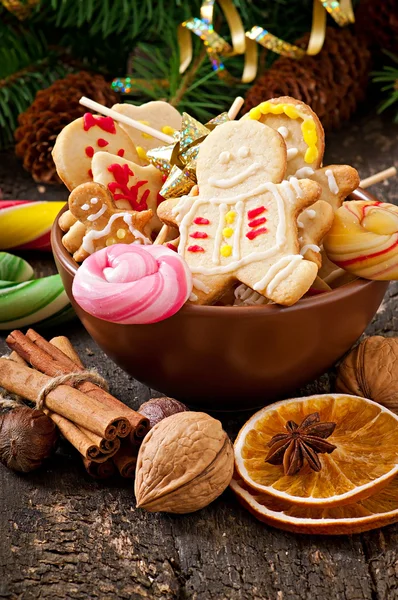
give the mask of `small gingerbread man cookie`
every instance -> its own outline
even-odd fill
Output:
[[[200,148],[197,161],[198,196],[189,196],[164,202],[159,206],[158,213],[161,219],[168,224],[178,224],[180,231],[178,251],[186,260],[193,274],[195,302],[199,304],[212,304],[236,281],[240,281],[271,300],[287,306],[294,304],[309,289],[317,274],[317,266],[312,262],[305,260],[299,251],[297,228],[297,216],[305,208],[311,205],[319,198],[320,188],[317,183],[307,180],[278,183],[284,176],[286,160],[286,147],[280,134],[256,121],[243,120],[228,122],[219,126],[207,136]]]
[[[323,128],[317,116],[307,104],[287,96],[272,99],[262,103],[253,109],[241,119],[250,119],[258,121],[271,127],[281,134],[287,146],[287,163],[286,178],[292,176],[303,179],[321,166],[324,150],[324,133]]]
[[[135,211],[152,210],[153,214],[149,227],[151,232],[159,233],[161,227],[161,223],[156,213],[158,206],[163,199],[159,193],[163,183],[163,176],[161,172],[151,165],[141,166],[119,157],[102,152],[97,152],[92,159],[93,180],[103,185],[111,192],[117,207]]]
[[[118,124],[110,117],[99,116],[87,113],[82,117],[77,119],[65,127],[58,136],[52,154],[58,174],[70,191],[79,185],[93,180],[91,162],[95,153],[101,151],[122,157],[134,162],[140,162],[133,142]]]
[[[332,206],[334,213],[338,210],[348,195],[358,188],[360,181],[358,173],[353,167],[346,165],[331,165],[315,170],[313,174],[308,174],[307,177],[317,182],[322,187],[321,200],[328,202]]]
[[[148,224],[154,214],[149,210],[140,212],[128,210],[120,210],[116,208],[109,191],[98,183],[87,183],[79,186],[72,191],[69,198],[69,208],[72,214],[85,228],[85,233],[80,247],[74,251],[73,257],[79,263],[95,251],[116,243],[129,244],[133,243],[148,244],[152,243],[147,234]],[[63,243],[69,252],[76,245],[70,234],[73,230],[74,225],[63,238]]]
[[[329,203],[321,200],[319,200],[310,207],[302,212],[299,216],[297,222],[299,230],[299,234],[300,252],[306,260],[310,260],[316,264],[320,268],[322,264],[321,251],[321,247],[323,239],[326,235],[332,226],[334,218],[334,211]],[[290,182],[294,181],[291,178]]]
[[[163,101],[153,101],[137,106],[127,103],[121,104],[117,104],[112,107],[117,112],[151,127],[168,135],[172,136],[175,131],[180,129],[182,120],[181,114],[172,106],[168,103]],[[159,140],[128,125],[120,123],[120,127],[126,132],[134,143],[141,160],[147,164],[146,152],[150,149],[160,146]]]

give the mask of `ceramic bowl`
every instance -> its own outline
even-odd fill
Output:
[[[352,345],[362,334],[378,309],[389,283],[359,279],[328,293],[303,299],[290,308],[272,305],[254,307],[186,306],[171,318],[151,325],[120,325],[97,319],[86,312],[75,303],[72,293],[72,282],[78,266],[62,245],[62,234],[56,219],[52,231],[52,245],[55,260],[67,293],[82,323],[92,337],[108,356],[133,377],[153,388],[195,407],[211,411],[234,411],[254,408],[279,398],[285,397],[329,369]],[[376,199],[362,190],[357,190],[350,198],[372,200]]]

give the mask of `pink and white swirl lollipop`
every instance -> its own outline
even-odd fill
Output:
[[[119,244],[99,250],[87,258],[79,268],[73,282],[73,295],[77,303],[88,313],[103,320],[123,324],[145,324],[154,323],[170,317],[178,311],[188,299],[192,291],[192,275],[184,259],[175,252],[161,245],[146,246],[134,244],[129,245]]]

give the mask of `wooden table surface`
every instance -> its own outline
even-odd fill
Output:
[[[120,599],[275,600],[381,600],[398,598],[398,524],[361,535],[335,537],[294,535],[265,526],[240,507],[229,490],[207,508],[195,514],[183,516],[152,514],[134,509],[133,483],[118,480],[108,483],[94,482],[85,472],[77,455],[64,443],[46,469],[26,476],[19,476],[0,466],[0,599]],[[362,178],[398,162],[398,126],[393,126],[390,120],[363,114],[340,131],[327,136],[326,164],[347,162],[357,167]],[[112,393],[135,409],[154,393],[146,387],[131,379],[99,350],[79,323],[75,322],[52,334],[69,334],[89,368],[95,365],[110,382]],[[4,198],[35,199],[67,199],[66,189],[48,187],[44,192],[38,189],[11,153],[0,153],[0,186]],[[381,307],[366,334],[398,335],[398,318],[396,308],[397,284],[391,284]],[[372,191],[385,201],[398,203],[398,186],[396,180],[372,187]],[[307,386],[302,392],[329,391],[333,383],[333,372]],[[30,253],[31,262],[37,267],[37,275],[46,274],[53,268],[50,258],[42,260]],[[231,436],[248,417],[246,413],[232,420],[222,419]],[[6,352],[4,336],[0,336],[0,353]]]

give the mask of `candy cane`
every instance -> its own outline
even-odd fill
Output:
[[[16,256],[0,251],[0,330],[8,330],[27,326],[38,323],[47,327],[63,323],[74,317],[74,313],[62,284],[59,274],[37,279],[31,279],[33,275],[33,269],[27,262]]]
[[[52,225],[58,213],[65,204],[65,202],[28,201],[24,200],[10,200],[6,201],[0,201],[0,250],[10,249],[51,251],[50,234]]]

